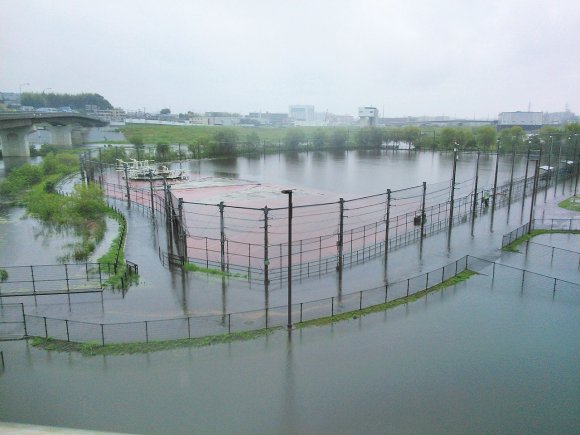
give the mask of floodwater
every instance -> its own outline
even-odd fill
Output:
[[[333,325],[274,334],[247,342],[193,349],[179,349],[143,355],[92,357],[39,350],[22,341],[1,343],[5,364],[0,370],[0,420],[66,427],[139,433],[473,433],[577,433],[580,361],[580,297],[578,291],[521,291],[521,275],[505,273],[491,284],[488,270],[483,275],[393,310]],[[72,304],[63,304],[49,296],[27,303],[26,311],[57,317],[102,321],[132,320],[211,312],[227,312],[285,304],[286,284],[273,282],[268,293],[263,286],[236,280],[224,281],[198,274],[182,275],[159,265],[157,250],[167,246],[163,225],[156,225],[136,207],[125,211],[130,222],[126,256],[140,265],[141,283],[124,294],[106,293],[103,300],[74,299]],[[374,153],[307,154],[188,162],[192,170],[210,176],[236,177],[281,185],[360,195],[430,182],[445,182],[450,179],[451,155],[398,151]],[[386,266],[381,258],[345,269],[339,282],[335,272],[294,283],[296,302],[364,289],[383,282],[385,273],[396,280],[434,269],[469,253],[488,258],[498,258],[501,235],[527,221],[528,201],[478,218],[474,224],[457,225],[450,236],[446,231],[391,253]],[[541,262],[543,255],[531,250],[525,260],[522,254],[504,254],[500,261],[510,264],[542,265],[542,273],[560,272],[564,280],[576,275],[575,263]],[[29,236],[12,226],[22,211],[10,209],[0,230],[0,240],[10,240],[11,250],[30,243]],[[462,156],[458,163],[458,181],[474,178],[475,156]],[[494,159],[481,156],[480,184],[491,185]],[[511,163],[508,158],[500,163],[500,182],[510,177]],[[516,161],[515,176],[523,174],[525,162]],[[574,240],[557,240],[570,250]]]
[[[144,433],[543,433],[577,433],[579,393],[580,351],[577,344],[580,339],[580,295],[576,292],[552,295],[552,291],[528,293],[519,291],[519,272],[490,284],[490,278],[484,275],[397,309],[329,326],[293,331],[290,337],[284,332],[246,342],[191,349],[179,349],[150,354],[107,357],[91,357],[38,350],[23,342],[2,343],[6,367],[0,375],[0,420],[66,427]]]
[[[198,273],[184,274],[179,270],[161,266],[158,251],[169,251],[164,224],[155,225],[137,206],[128,210],[124,203],[116,201],[115,205],[123,210],[129,221],[129,231],[125,253],[127,259],[140,266],[140,283],[125,293],[106,291],[102,299],[93,295],[76,295],[71,299],[66,297],[12,298],[9,302],[25,302],[27,313],[56,318],[100,322],[117,322],[171,318],[180,316],[211,315],[284,306],[287,298],[285,281],[272,281],[266,291],[263,284],[234,278],[223,279]],[[341,194],[361,195],[381,192],[388,186],[394,189],[416,185],[421,182],[449,184],[452,154],[380,151],[338,153],[304,153],[296,155],[275,155],[183,162],[194,175],[234,177],[289,187],[299,187]],[[490,213],[478,218],[473,228],[466,224],[455,228],[451,237],[445,232],[426,238],[423,244],[415,243],[394,252],[385,263],[381,257],[345,269],[341,276],[332,269],[313,277],[295,280],[293,290],[295,303],[337,296],[383,285],[386,279],[391,282],[441,267],[468,253],[486,257],[490,252],[497,253],[503,234],[527,221],[529,199],[523,208],[518,205],[512,208],[511,214],[504,209],[498,209],[493,219]],[[32,219],[21,220],[22,209],[12,208],[5,211],[5,219],[0,227],[0,242],[6,241],[0,251],[1,264],[8,266],[36,263],[36,255],[54,255],[59,239],[38,237],[35,241],[29,228],[38,224]],[[457,162],[457,179],[471,190],[475,173],[475,154],[464,154]],[[480,186],[493,183],[494,157],[482,155],[480,163]],[[511,155],[500,159],[500,183],[509,178],[511,170]],[[515,177],[523,175],[526,163],[517,157],[514,168]],[[47,263],[46,257],[37,261]]]

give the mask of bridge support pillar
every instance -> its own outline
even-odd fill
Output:
[[[30,156],[30,151],[27,137],[31,130],[31,126],[25,126],[23,127],[18,127],[0,130],[0,142],[2,145],[2,151],[3,157],[26,157]]]
[[[74,127],[71,132],[71,139],[72,145],[82,145],[84,142],[87,135],[87,128],[79,127]]]
[[[51,135],[51,144],[56,145],[67,147],[72,147],[72,138],[71,134],[72,130],[72,125],[59,125],[57,126],[49,126],[48,129]]]

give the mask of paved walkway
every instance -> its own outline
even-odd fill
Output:
[[[64,298],[59,305],[52,297],[49,302],[40,300],[35,307],[28,307],[27,311],[50,317],[102,322],[120,322],[177,317],[187,315],[206,315],[245,311],[286,305],[287,299],[287,281],[272,281],[266,291],[263,283],[249,282],[245,279],[223,278],[201,273],[184,273],[179,269],[170,270],[159,261],[159,250],[168,251],[171,241],[167,239],[165,225],[159,221],[153,226],[153,220],[141,209],[134,206],[130,209],[123,203],[116,204],[126,216],[129,226],[125,255],[127,259],[139,265],[140,283],[125,292],[106,291],[103,298],[93,296],[76,296],[70,305]],[[517,202],[510,208],[497,209],[493,216],[490,210],[473,221],[454,226],[450,234],[446,229],[435,235],[425,238],[422,244],[417,242],[389,253],[386,268],[383,256],[365,263],[344,268],[342,275],[335,271],[321,276],[293,280],[293,301],[297,303],[350,293],[384,285],[386,279],[393,282],[436,269],[468,254],[493,260],[500,258],[501,236],[529,221],[529,198],[524,204]],[[568,218],[580,215],[557,207],[558,202],[572,194],[568,187],[563,196],[560,188],[556,199],[551,189],[544,204],[544,192],[538,194],[535,218]]]

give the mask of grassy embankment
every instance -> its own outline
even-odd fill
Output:
[[[580,196],[576,196],[575,198],[574,196],[562,201],[557,205],[560,207],[569,210],[577,212],[580,212]]]
[[[42,222],[50,233],[71,232],[77,240],[67,246],[67,252],[58,259],[62,262],[73,261],[81,262],[87,260],[102,240],[105,233],[107,216],[117,220],[121,226],[125,225],[123,217],[107,207],[101,190],[96,186],[76,185],[71,195],[60,195],[55,189],[58,181],[78,170],[79,160],[77,155],[66,153],[53,154],[49,153],[38,166],[27,164],[13,170],[0,185],[0,194],[12,202],[25,207],[27,215],[35,218]],[[98,260],[101,264],[114,262],[118,247],[123,245],[119,235],[106,254]],[[116,275],[111,277],[107,284],[113,287],[118,285],[125,270],[122,249],[119,256],[119,267]]]
[[[518,248],[522,244],[541,234],[580,234],[580,230],[576,230],[556,229],[552,230],[548,229],[536,229],[527,234],[524,235],[502,248],[503,251],[516,253],[520,252]],[[558,206],[565,209],[580,212],[580,201],[576,198],[572,197],[558,203]]]
[[[284,329],[281,327],[262,329],[252,331],[236,332],[198,338],[161,341],[156,341],[145,343],[106,344],[103,346],[97,342],[81,343],[58,340],[51,338],[35,337],[31,339],[31,344],[46,350],[51,350],[67,352],[79,352],[86,356],[101,355],[117,355],[152,352],[184,347],[199,347],[231,342],[249,340],[270,334],[277,330]],[[338,314],[332,317],[327,317],[295,324],[296,329],[313,326],[320,326],[341,321],[355,319],[372,313],[381,312],[397,306],[415,301],[429,294],[457,284],[468,279],[477,273],[469,270],[465,270],[457,275],[441,283],[407,297],[403,297],[396,300],[363,309]]]

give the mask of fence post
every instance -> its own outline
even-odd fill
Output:
[[[480,151],[478,148],[477,154],[476,167],[475,182],[474,189],[474,193],[472,209],[472,220],[474,220],[476,216],[477,211],[478,199],[478,177],[479,167],[480,155]]]
[[[23,321],[24,329],[24,335],[27,336],[28,336],[27,330],[26,319],[24,311],[24,307],[22,302],[21,304],[20,303],[21,307]]]
[[[33,289],[33,293],[37,292],[36,291],[35,286],[35,284],[34,269],[32,265],[30,267],[31,271],[32,283]]]
[[[391,198],[391,189],[387,189],[387,207],[386,211],[385,232],[385,262],[387,261],[389,237],[390,216]],[[352,237],[352,231],[351,233],[351,239]]]
[[[359,310],[362,310],[362,289],[359,293]]]
[[[149,321],[145,320],[145,325],[146,339],[146,343],[150,342],[149,341],[148,330],[148,322]]]
[[[334,297],[331,297],[331,317],[335,316],[334,315]]]
[[[339,218],[339,231],[337,244],[338,252],[338,257],[337,270],[341,270],[343,265],[343,261],[342,259],[343,255],[344,227],[344,199],[340,197],[339,202],[340,213]]]
[[[429,271],[427,274],[426,281],[425,290],[429,289],[428,288],[429,278]]]
[[[224,212],[224,203],[222,200],[218,205],[220,216],[220,260],[221,270],[225,272],[225,235]]]
[[[68,319],[65,319],[66,332],[67,336],[67,341],[71,342],[70,341],[69,328],[68,323]]]
[[[102,345],[105,346],[104,331],[104,324],[100,324],[101,327]]]
[[[263,210],[264,212],[264,279],[266,283],[269,282],[269,254],[268,250],[269,246],[268,235],[268,213],[269,209],[266,205]]]
[[[123,162],[124,171],[125,177],[126,193],[127,199],[128,208],[130,208],[131,201],[130,200],[130,193],[129,182],[128,171],[128,167],[127,163]]]
[[[557,280],[555,277],[554,280],[553,292],[554,294],[556,290]]]
[[[302,323],[303,317],[303,304],[301,301],[300,306],[300,323]]]
[[[68,270],[66,262],[64,265],[65,267],[65,274],[67,287],[67,291],[70,292],[69,279],[68,274]]]
[[[228,313],[228,334],[231,334],[231,313]]]
[[[408,298],[409,294],[410,280],[411,279],[407,279],[407,286],[406,295]]]
[[[152,176],[152,169],[149,169],[149,175],[150,195],[151,205],[152,215],[154,218],[155,213],[154,198],[154,194]]]
[[[190,326],[190,317],[187,317],[188,331],[188,339],[191,339]]]
[[[187,250],[187,238],[185,229],[184,225],[183,212],[183,198],[178,199],[179,235],[179,239],[181,244],[182,258],[182,264],[186,263],[188,259]]]
[[[385,286],[385,304],[388,300],[388,283],[386,283]]]
[[[48,338],[47,321],[47,318],[45,317],[43,317],[44,321],[45,333],[45,338]]]

